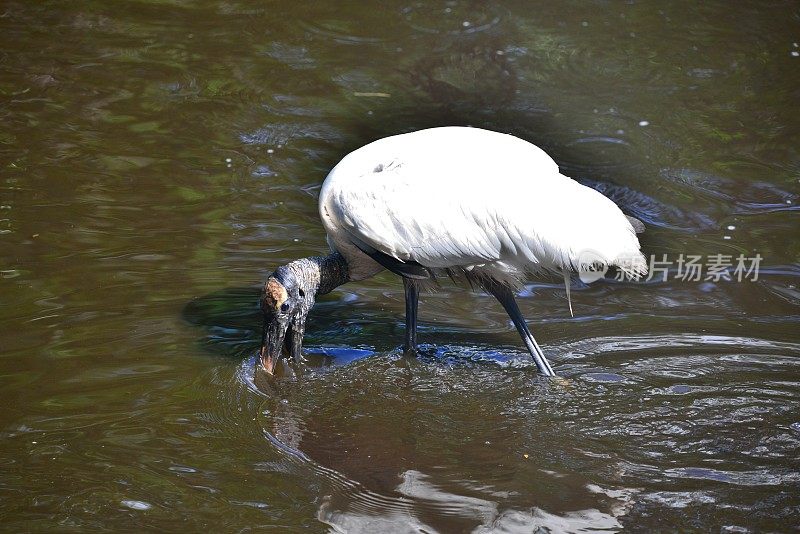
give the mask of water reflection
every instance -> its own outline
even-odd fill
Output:
[[[532,365],[499,367],[462,360],[407,359],[395,353],[379,354],[330,370],[312,371],[292,380],[254,376],[255,358],[247,359],[238,370],[242,386],[266,400],[260,419],[269,442],[325,482],[318,514],[319,519],[343,531],[366,532],[378,527],[408,531],[419,529],[435,531],[499,531],[540,527],[570,531],[620,528],[619,520],[633,509],[635,503],[657,502],[680,509],[692,503],[714,503],[726,490],[681,497],[667,497],[671,486],[694,479],[718,481],[735,486],[784,486],[797,484],[797,472],[783,463],[800,449],[800,439],[786,432],[789,419],[772,430],[769,448],[743,438],[740,430],[755,425],[765,431],[763,414],[789,413],[784,402],[798,384],[782,377],[798,376],[800,345],[728,336],[687,336],[674,337],[596,338],[560,348],[571,355],[564,384],[538,378]],[[583,470],[602,463],[609,488],[598,487]],[[772,460],[757,471],[741,470],[741,457],[766,457]],[[547,488],[552,500],[541,495],[533,507],[524,496],[532,484]],[[687,454],[688,467],[671,467],[673,450]],[[738,377],[758,374],[765,382],[742,384]],[[729,347],[749,346],[751,353],[730,356]],[[623,375],[607,371],[622,360]],[[630,448],[620,451],[615,442],[624,437]],[[569,493],[571,509],[557,496]],[[581,443],[576,449],[565,449],[563,443]],[[452,477],[452,465],[459,465],[459,477]]]

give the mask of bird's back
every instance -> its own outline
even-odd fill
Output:
[[[378,140],[347,155],[327,176],[320,195],[320,214],[333,246],[345,255],[356,278],[363,278],[380,269],[359,250],[365,245],[402,261],[412,261],[430,268],[458,268],[497,278],[518,279],[528,270],[575,268],[584,257],[601,258],[639,273],[646,269],[633,228],[616,205],[600,193],[560,174],[557,164],[541,149],[516,137],[475,128],[447,127],[419,131]]]

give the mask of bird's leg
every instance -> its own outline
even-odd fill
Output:
[[[556,376],[541,349],[528,328],[526,322],[519,309],[512,291],[508,286],[494,281],[483,283],[485,289],[493,295],[499,301],[506,311],[517,329],[528,349],[540,373],[547,376]]]
[[[416,332],[417,326],[417,319],[419,292],[419,287],[416,281],[404,277],[403,279],[405,294],[406,318],[406,325],[404,351],[406,355],[412,356],[416,354],[417,340]]]

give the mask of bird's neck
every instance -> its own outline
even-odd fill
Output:
[[[296,276],[303,278],[301,285],[317,295],[323,295],[329,293],[338,286],[350,281],[348,264],[343,256],[336,251],[326,256],[318,256],[300,259],[288,264]]]
[[[346,259],[338,252],[333,252],[327,256],[310,258],[319,265],[320,281],[317,291],[317,295],[323,295],[350,281],[349,268]]]

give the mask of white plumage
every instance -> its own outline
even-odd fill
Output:
[[[611,199],[561,174],[557,165],[541,148],[513,136],[475,128],[444,126],[377,140],[347,155],[328,175],[321,190],[319,209],[331,245],[348,259],[351,280],[365,279],[383,269],[353,243],[365,244],[402,262],[414,262],[432,269],[463,269],[466,273],[516,285],[527,272],[543,269],[558,271],[576,269],[586,257],[619,267],[636,276],[647,271],[632,224]]]

